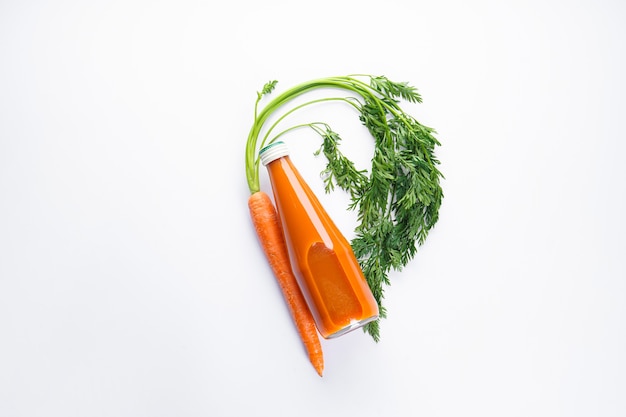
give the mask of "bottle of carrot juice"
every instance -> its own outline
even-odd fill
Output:
[[[379,310],[375,300],[349,243],[333,222],[290,159],[288,149],[283,142],[276,142],[260,150],[261,163],[267,167],[277,209],[282,225],[294,273],[321,335],[325,338],[334,338],[364,325],[378,318]]]

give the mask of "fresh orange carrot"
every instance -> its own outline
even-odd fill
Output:
[[[258,191],[251,194],[248,201],[250,214],[261,245],[278,282],[300,336],[313,366],[321,377],[324,365],[322,348],[317,330],[311,313],[302,294],[292,270],[288,252],[281,226],[276,210],[269,196],[264,191]]]

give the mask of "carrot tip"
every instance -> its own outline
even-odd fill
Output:
[[[324,376],[323,375],[323,363],[319,363],[317,364],[313,364],[314,368],[320,377]]]

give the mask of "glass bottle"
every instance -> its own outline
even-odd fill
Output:
[[[276,142],[260,150],[261,163],[266,166],[273,191],[274,199],[282,225],[294,273],[321,335],[325,338],[337,337],[377,319],[379,313],[378,306],[349,243],[333,222],[290,159],[288,149],[283,142]]]

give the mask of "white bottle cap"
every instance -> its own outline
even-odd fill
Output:
[[[289,155],[289,151],[285,143],[281,141],[278,141],[266,146],[260,150],[259,154],[262,164],[265,166],[271,162],[281,157]]]

